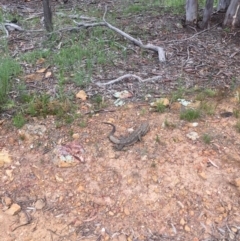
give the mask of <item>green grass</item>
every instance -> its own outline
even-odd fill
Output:
[[[20,73],[21,69],[20,65],[16,61],[9,57],[3,58],[5,57],[0,57],[0,104],[2,104],[6,102],[8,98],[8,93],[11,88],[11,79],[15,76]]]
[[[196,109],[186,109],[188,110],[183,110],[185,111],[181,112],[180,117],[180,119],[190,121],[196,120],[196,119],[200,118],[200,110]]]
[[[240,110],[238,109],[234,109],[233,112],[233,114],[235,118],[239,118],[240,116]]]
[[[91,99],[93,103],[94,110],[99,110],[107,106],[107,105],[104,99],[104,96],[102,96],[98,94],[94,96],[91,98]]]
[[[29,64],[36,64],[36,61],[40,59],[41,58],[45,59],[49,58],[50,54],[51,56],[51,51],[48,49],[42,49],[40,50],[34,50],[31,52],[29,52],[21,55],[23,56],[20,57],[20,61],[24,61],[28,63]]]
[[[216,107],[217,104],[212,103],[210,102],[205,101],[201,102],[200,106],[200,110],[204,113],[208,115],[213,115],[215,113]]]
[[[171,122],[168,121],[170,120],[165,119],[164,122],[164,126],[167,128],[173,129],[177,126],[173,123]]]
[[[210,136],[208,133],[204,133],[202,137],[203,140],[205,144],[210,144],[212,140],[211,134]]]
[[[161,102],[157,102],[156,105],[156,111],[160,113],[164,113],[166,109],[166,106]]]
[[[24,125],[26,122],[26,121],[24,117],[20,112],[19,114],[15,115],[12,120],[13,121],[13,125],[19,129],[24,126]]]
[[[212,98],[216,96],[216,91],[211,89],[206,89],[202,91],[196,95],[195,100],[203,101],[207,98]]]
[[[240,134],[240,121],[236,121],[238,122],[236,123],[235,127],[238,133],[239,132]]]

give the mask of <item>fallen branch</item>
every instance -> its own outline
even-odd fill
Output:
[[[9,30],[13,30],[24,31],[24,29],[16,24],[12,23],[4,23],[5,28],[7,28]]]
[[[82,27],[88,28],[89,27],[101,26],[105,26],[107,25],[103,22],[93,23],[79,22],[77,22],[73,20],[74,22],[75,23],[76,23],[79,28]]]
[[[75,15],[70,15],[60,12],[56,12],[56,16],[57,15],[61,17],[68,17],[74,19],[79,19],[91,21],[96,21],[96,18],[92,17],[83,16]]]
[[[150,44],[144,45],[141,40],[138,40],[134,38],[128,34],[117,28],[110,24],[105,20],[105,14],[106,16],[107,7],[106,9],[103,18],[103,20],[107,27],[108,27],[129,40],[133,42],[133,43],[141,48],[151,50],[157,52],[158,52],[159,61],[161,62],[165,62],[166,61],[165,54],[164,50],[161,47]]]
[[[7,39],[9,37],[9,33],[4,24],[1,25],[1,26],[4,31],[5,31]],[[4,35],[4,37],[5,37],[5,36]]]
[[[136,75],[132,74],[127,74],[125,75],[124,75],[118,78],[105,83],[101,83],[97,82],[95,84],[99,86],[99,87],[108,85],[113,84],[117,82],[121,81],[127,78],[132,78],[136,79],[140,82],[156,81],[161,79],[163,77],[161,76],[156,76],[151,78],[143,79],[140,77]]]

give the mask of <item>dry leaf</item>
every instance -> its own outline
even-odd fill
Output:
[[[38,81],[42,80],[42,74],[36,73],[38,74],[31,74],[27,75],[24,77],[26,82]]]
[[[76,94],[76,98],[79,98],[84,101],[87,99],[87,93],[86,95],[85,91],[81,90]]]
[[[6,173],[10,180],[11,181],[14,179],[13,174],[13,170],[6,170]]]
[[[52,72],[48,71],[45,75],[45,78],[48,78],[52,76]]]
[[[48,69],[46,68],[42,68],[38,70],[37,69],[36,73],[43,73]]]
[[[39,58],[41,59],[38,59],[36,63],[37,65],[41,64],[45,62],[45,59],[43,58]]]
[[[1,168],[4,164],[5,163],[11,163],[12,161],[7,151],[3,150],[0,152],[0,166]]]

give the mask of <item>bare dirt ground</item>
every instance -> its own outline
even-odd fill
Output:
[[[240,240],[240,137],[235,127],[237,120],[234,116],[224,117],[221,113],[239,110],[239,102],[236,98],[240,79],[239,68],[239,33],[226,33],[222,29],[213,28],[211,32],[204,32],[197,37],[181,42],[164,42],[165,40],[189,38],[194,35],[195,31],[179,29],[175,26],[176,18],[169,15],[164,18],[144,15],[140,18],[133,16],[118,21],[124,26],[132,25],[149,33],[149,38],[156,44],[163,46],[167,53],[167,63],[159,64],[154,53],[146,53],[143,58],[138,47],[125,61],[118,59],[114,64],[119,68],[111,67],[100,73],[93,73],[94,77],[104,80],[117,78],[123,73],[133,73],[146,78],[150,76],[161,75],[163,79],[157,82],[139,83],[130,80],[113,85],[108,88],[100,88],[93,84],[85,90],[89,96],[96,92],[105,96],[109,100],[105,111],[85,116],[87,127],[81,128],[77,120],[70,126],[56,127],[55,117],[49,116],[45,119],[37,118],[30,118],[29,123],[19,130],[13,127],[11,121],[2,117],[0,128],[0,145],[1,157],[0,179],[0,196],[2,201],[0,205],[0,236],[2,241],[65,240],[112,240],[116,241],[147,240],[159,241],[164,240],[195,241]],[[184,88],[196,86],[220,89],[223,85],[229,89],[233,86],[234,90],[209,100],[216,108],[214,115],[204,116],[196,121],[197,125],[180,119],[181,106],[178,102],[171,103],[170,108],[162,114],[150,110],[149,104],[151,97],[146,97],[150,92],[152,97],[157,97],[172,91],[179,85],[179,77]],[[150,124],[150,131],[143,137],[142,141],[121,151],[115,151],[107,137],[111,129],[101,122],[113,122],[117,127],[117,136],[128,134],[128,130],[147,120]],[[71,146],[73,139],[79,156],[75,161],[59,161],[61,156],[55,147],[67,143]],[[112,95],[116,90],[130,90],[133,96],[124,107],[114,107]],[[79,103],[78,111],[83,114],[90,112],[91,100]],[[20,4],[40,11],[40,6],[36,0]],[[201,137],[207,133],[211,136],[211,142],[207,145]],[[199,137],[192,141],[187,135],[195,131]],[[104,1],[98,1],[95,6],[101,8]],[[55,88],[46,83],[41,88]],[[188,100],[194,100],[194,95],[184,97]],[[18,43],[14,42],[11,47],[16,48]]]

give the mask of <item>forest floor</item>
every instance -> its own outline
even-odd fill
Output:
[[[44,117],[28,117],[28,123],[18,130],[4,112],[1,114],[0,125],[0,233],[1,241],[45,241],[80,240],[88,241],[105,240],[121,241],[144,240],[199,241],[240,240],[240,124],[239,87],[240,81],[239,32],[223,29],[212,22],[212,29],[198,34],[193,28],[181,28],[181,18],[169,13],[161,16],[143,12],[116,19],[118,27],[128,32],[128,25],[144,40],[163,47],[166,52],[167,63],[159,63],[156,53],[145,52],[129,43],[130,52],[126,59],[117,58],[113,65],[105,66],[103,70],[93,72],[93,79],[103,83],[129,73],[137,75],[144,79],[156,76],[161,76],[160,80],[141,83],[131,79],[123,80],[103,88],[91,82],[84,90],[88,98],[76,101],[76,112],[81,114],[81,119],[76,118],[71,124],[58,126],[56,118],[50,114]],[[151,129],[140,141],[119,151],[115,150],[108,138],[111,128],[102,122],[110,122],[117,126],[116,136],[127,135],[144,121],[148,121]],[[42,12],[39,1],[1,1],[0,7],[20,12],[31,8],[31,14]],[[27,35],[21,37],[13,32],[8,43],[13,54],[31,45],[38,46],[39,35],[32,39]],[[110,5],[110,11],[119,10],[129,1],[95,1],[80,1],[79,6],[87,13],[88,6],[104,11],[105,2]],[[200,117],[191,122],[179,117],[190,108],[200,110]],[[113,94],[127,90],[127,98],[122,99],[125,103],[121,106],[115,106]],[[34,85],[36,88],[54,90],[54,75],[43,83]],[[104,97],[101,108],[95,111],[91,110],[95,102],[91,98],[96,93]],[[158,110],[150,105],[162,96],[171,102]],[[73,8],[73,0],[65,4],[54,3],[54,12]],[[65,91],[72,91],[76,94],[82,89],[70,84],[65,87]],[[24,65],[25,75],[37,71],[32,66]],[[186,106],[182,105],[179,98],[190,102]],[[48,68],[54,72],[54,63]]]

